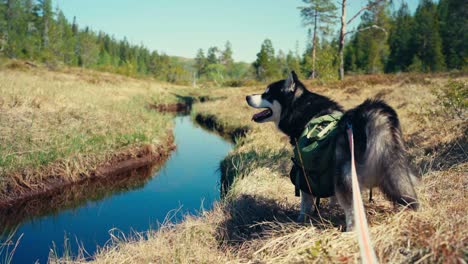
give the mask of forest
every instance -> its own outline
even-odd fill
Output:
[[[298,13],[303,19],[304,31],[309,33],[306,49],[301,55],[299,51],[276,51],[271,40],[265,39],[253,63],[234,62],[231,42],[227,41],[224,47],[209,47],[206,51],[200,48],[193,59],[171,56],[148,48],[141,44],[130,43],[126,38],[118,39],[104,32],[97,32],[88,27],[80,27],[76,17],[70,22],[58,7],[54,7],[51,0],[0,0],[0,56],[15,59],[21,59],[45,64],[51,68],[65,66],[76,66],[137,77],[150,77],[167,82],[196,85],[197,82],[211,82],[218,86],[240,86],[254,80],[263,82],[281,78],[290,70],[295,70],[304,78],[318,78],[324,80],[331,80],[339,78],[340,59],[340,37],[336,28],[339,21],[338,5],[328,0],[303,0],[302,6],[298,6]],[[343,45],[345,40],[343,63],[344,71],[347,75],[362,74],[410,72],[437,72],[457,70],[466,71],[468,34],[467,23],[467,4],[462,0],[442,0],[435,2],[428,0],[421,0],[415,12],[410,12],[407,4],[397,5],[391,1],[369,1],[367,6],[358,14],[361,20],[357,28],[343,33]]]

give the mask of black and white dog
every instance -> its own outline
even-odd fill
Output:
[[[347,230],[351,230],[353,226],[353,215],[350,152],[346,131],[346,127],[349,123],[353,126],[356,166],[358,177],[361,188],[368,188],[379,187],[388,199],[396,203],[404,205],[416,210],[419,206],[415,191],[413,186],[417,180],[413,173],[407,158],[402,137],[399,120],[395,110],[381,100],[367,100],[360,105],[345,112],[339,104],[324,96],[310,92],[299,80],[295,73],[291,72],[287,79],[274,82],[268,86],[263,94],[250,95],[246,97],[247,102],[251,107],[265,109],[261,112],[254,115],[253,120],[258,123],[274,122],[279,130],[289,136],[292,144],[300,136],[309,120],[338,111],[344,113],[338,124],[338,133],[336,137],[334,186],[335,194],[338,201],[345,213]],[[304,219],[304,217],[312,212],[314,197],[301,190],[301,210],[299,219]]]

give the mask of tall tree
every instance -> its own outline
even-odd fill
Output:
[[[257,58],[253,65],[256,71],[257,79],[261,81],[265,81],[280,77],[280,72],[275,56],[275,52],[271,40],[267,39],[262,43],[261,49],[259,53],[257,53]]]
[[[218,64],[219,62],[218,56],[219,50],[217,47],[210,47],[207,52],[207,63],[210,64]]]
[[[6,52],[7,56],[15,58],[18,54],[22,47],[24,39],[22,39],[22,33],[24,32],[24,28],[22,28],[22,9],[20,1],[14,0],[6,0],[6,12],[5,16],[6,24],[6,32],[5,36],[6,40]]]
[[[23,18],[25,25],[25,31],[23,51],[24,57],[28,59],[32,59],[35,57],[37,57],[40,52],[40,36],[38,27],[40,20],[39,13],[38,15],[39,8],[34,0],[24,0],[24,11]]]
[[[414,19],[413,38],[414,49],[416,50],[416,59],[421,61],[421,70],[426,72],[431,71],[442,71],[445,67],[444,58],[442,52],[442,41],[439,32],[439,27],[437,7],[431,0],[422,0],[416,11]]]
[[[42,14],[42,38],[43,48],[47,50],[49,43],[49,34],[50,34],[49,30],[51,26],[53,19],[52,0],[41,0],[40,2]]]
[[[340,18],[341,24],[340,28],[339,41],[338,51],[340,62],[339,75],[339,79],[342,80],[344,79],[344,55],[345,41],[346,35],[351,33],[347,31],[347,26],[358,17],[366,10],[371,10],[374,6],[387,0],[369,0],[368,4],[364,6],[358,11],[347,21],[347,0],[340,0],[341,10],[341,20]],[[362,31],[374,28],[375,30],[380,28],[376,25],[371,25],[361,29],[358,31]]]
[[[337,8],[331,0],[302,0],[308,6],[299,7],[303,21],[304,26],[311,27],[313,31],[311,57],[312,55],[312,59],[311,78],[314,79],[316,75],[316,60],[317,42],[319,31],[323,32],[327,32],[329,30],[329,26],[335,23],[336,15]]]
[[[7,4],[3,2],[5,1],[0,1],[0,54],[5,50],[7,43],[6,39],[7,35],[7,22],[6,18],[7,12]]]
[[[220,62],[228,68],[232,65],[233,61],[232,54],[233,56],[232,45],[228,40],[225,44],[225,48],[224,49],[221,53]]]
[[[361,18],[361,21],[349,44],[347,45],[345,57],[346,70],[350,67],[351,69],[361,71],[367,73],[376,73],[384,71],[384,66],[388,59],[389,49],[387,40],[388,36],[387,31],[389,31],[391,27],[390,17],[387,3],[383,2],[375,5],[369,10],[364,12]],[[378,26],[378,30],[373,28]],[[353,65],[349,65],[352,61]]]
[[[195,67],[198,77],[199,77],[205,72],[207,64],[207,60],[204,54],[203,49],[199,49],[196,55],[195,60]]]
[[[300,57],[299,57],[291,51],[289,51],[286,57],[286,62],[288,70],[287,74],[289,74],[293,69],[297,74],[301,75],[301,68],[300,61]],[[282,75],[285,76],[286,76],[286,74]]]
[[[413,23],[413,19],[411,15],[407,4],[403,3],[397,12],[395,16],[395,20],[394,25],[390,32],[389,37],[389,42],[390,52],[388,61],[386,67],[386,72],[393,72],[406,71],[410,65],[412,61],[414,55],[411,46],[412,33]]]
[[[440,0],[439,3],[438,9],[440,25],[440,32],[442,39],[443,47],[442,47],[447,68],[452,69],[461,69],[467,64],[468,56],[467,49],[468,51],[468,6],[465,0]]]

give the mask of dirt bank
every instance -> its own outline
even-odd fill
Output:
[[[194,120],[200,125],[210,130],[215,131],[223,136],[228,136],[233,142],[237,138],[245,136],[245,134],[251,129],[247,126],[237,127],[232,127],[226,126],[221,122],[217,119],[215,115],[210,115],[199,113],[194,115]]]
[[[189,112],[191,108],[191,104],[187,103],[174,103],[170,104],[149,104],[147,108],[155,110],[159,112],[178,113],[184,112],[188,113]]]
[[[69,189],[76,186],[87,185],[94,180],[113,180],[120,177],[124,174],[143,167],[151,167],[164,162],[169,155],[171,151],[175,149],[173,134],[169,133],[164,142],[156,146],[147,144],[139,147],[134,147],[114,154],[105,162],[73,178],[62,176],[59,171],[45,178],[31,182],[26,182],[19,180],[23,177],[13,177],[11,181],[6,183],[6,188],[1,196],[7,197],[0,202],[0,213],[9,211],[17,206],[22,205],[29,201],[40,199],[42,197],[50,197],[52,194],[57,193],[64,189]],[[47,170],[54,164],[43,169]],[[66,174],[66,171],[61,172]]]

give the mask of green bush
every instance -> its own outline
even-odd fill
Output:
[[[446,86],[441,89],[439,93],[435,95],[440,96],[442,105],[450,112],[448,113],[456,115],[461,118],[465,118],[464,117],[468,108],[468,83],[464,81],[450,80]]]

